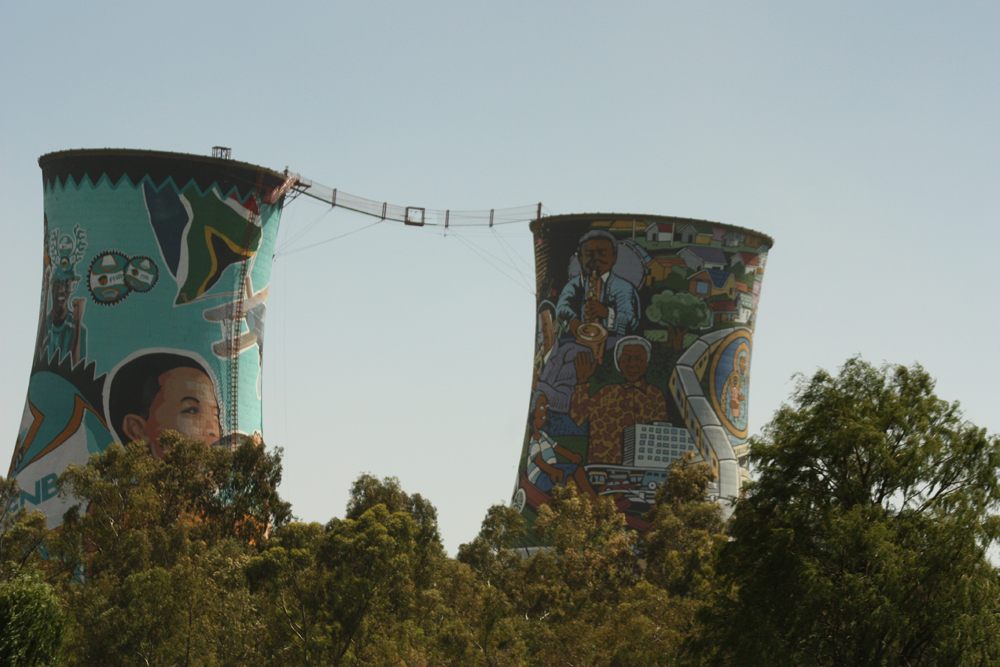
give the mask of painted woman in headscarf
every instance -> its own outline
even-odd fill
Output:
[[[729,376],[723,388],[722,398],[725,405],[725,416],[732,426],[738,430],[746,429],[747,419],[747,389],[748,381],[747,372],[749,364],[747,350],[739,349],[736,356],[733,372]]]

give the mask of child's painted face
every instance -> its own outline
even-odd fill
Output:
[[[165,429],[172,429],[193,440],[204,440],[209,446],[219,441],[221,432],[218,403],[215,396],[213,383],[203,372],[193,368],[174,368],[159,377],[161,389],[150,408],[144,431],[154,455],[161,459],[163,454],[159,444],[159,437]]]
[[[537,431],[544,425],[547,420],[547,411],[549,403],[546,397],[543,395],[539,397],[533,416],[532,423],[533,430]]]

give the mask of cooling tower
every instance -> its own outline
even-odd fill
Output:
[[[593,497],[610,495],[632,528],[642,531],[649,527],[645,517],[672,463],[688,452],[709,464],[717,479],[709,490],[727,514],[747,478],[747,415],[752,341],[762,277],[772,239],[758,232],[706,221],[645,215],[585,214],[547,217],[533,222],[537,279],[537,327],[532,392],[513,503],[530,526],[524,547],[540,546],[532,527],[541,507],[550,502],[553,487],[568,484]]]
[[[21,483],[20,505],[44,511],[53,528],[73,499],[58,497],[55,479],[70,463],[85,464],[89,455],[104,451],[111,442],[145,441],[154,457],[162,455],[158,436],[168,428],[221,447],[232,444],[240,434],[258,434],[261,428],[261,366],[266,305],[273,250],[287,178],[277,172],[230,160],[161,152],[125,150],[76,150],[41,156],[44,191],[43,277],[37,336],[26,403],[8,474]]]

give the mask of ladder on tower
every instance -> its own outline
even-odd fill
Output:
[[[239,397],[241,338],[244,319],[244,305],[248,289],[247,280],[252,258],[248,256],[241,264],[240,277],[238,284],[238,295],[233,311],[230,354],[229,411],[229,424],[230,446],[234,448],[239,445],[236,435],[239,431]],[[262,170],[258,174],[252,195],[255,206],[250,208],[242,248],[244,252],[249,253],[255,227],[260,226],[261,215],[265,200],[263,193],[263,184],[264,174]]]
[[[245,312],[245,302],[248,297],[252,296],[248,279],[251,264],[250,247],[256,227],[261,227],[261,236],[263,232],[261,220],[264,208],[276,205],[289,190],[300,181],[300,174],[286,174],[286,180],[265,195],[263,183],[264,172],[260,171],[251,196],[254,200],[255,208],[250,208],[242,248],[243,252],[249,256],[241,264],[237,298],[233,308],[231,327],[229,334],[231,343],[229,351],[230,361],[229,392],[229,425],[230,445],[235,448],[238,444],[236,435],[239,431],[239,405],[241,338]]]

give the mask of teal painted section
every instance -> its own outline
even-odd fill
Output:
[[[168,428],[215,445],[228,446],[241,434],[260,433],[262,416],[260,376],[272,255],[280,220],[280,204],[258,207],[257,196],[215,186],[202,188],[183,176],[184,166],[180,160],[177,175],[154,183],[149,177],[123,176],[114,183],[105,176],[48,180],[44,193],[43,279],[37,341],[25,407],[9,470],[24,490],[19,503],[44,510],[54,526],[71,500],[45,491],[69,463],[85,463],[89,455],[103,451],[111,442],[146,441],[153,456],[162,456],[158,438]],[[239,353],[239,381],[236,396],[231,387],[233,349]],[[238,405],[238,429],[230,434],[231,412]]]

